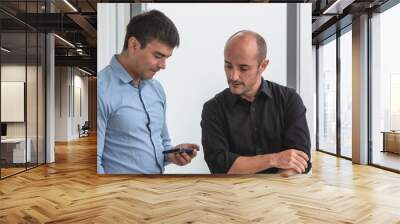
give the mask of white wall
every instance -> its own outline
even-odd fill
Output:
[[[121,52],[123,47],[124,39],[126,31],[126,27],[129,22],[130,18],[130,3],[98,3],[97,6],[97,70],[99,71],[109,64],[110,60],[113,55]]]
[[[36,67],[32,66],[28,66],[17,64],[5,64],[1,66],[1,80],[7,82],[7,81],[14,82],[24,82],[26,85],[26,74],[36,74]],[[21,121],[23,122],[7,122],[7,137],[24,137],[26,132],[25,127],[26,129],[27,122]],[[32,113],[28,113],[27,118],[29,123],[28,128],[28,138],[34,124],[29,122],[36,121],[36,114]],[[32,98],[36,99],[36,90],[33,94],[28,91],[27,96],[28,96],[27,103],[31,103],[33,101]],[[1,108],[1,110],[10,110],[10,108]],[[23,105],[22,110],[24,114],[25,109]],[[27,112],[31,112],[31,110],[27,110]],[[35,103],[35,108],[37,106]]]
[[[83,77],[81,72],[75,68],[67,67],[56,67],[55,86],[55,141],[67,141],[79,138],[77,124],[83,125],[88,119],[88,86],[87,77]],[[78,105],[82,105],[82,117],[77,106]],[[81,103],[79,103],[78,90],[80,89],[81,99]]]
[[[75,85],[79,86],[81,89],[81,98],[82,114],[80,117],[80,123],[82,124],[86,121],[88,121],[89,113],[89,100],[88,95],[89,97],[88,84],[88,76],[78,76],[80,75],[74,77],[76,77]]]
[[[68,113],[68,88],[69,82],[67,74],[68,74],[68,67],[56,67],[55,70],[55,111],[54,115],[55,119],[55,141],[68,141],[68,127],[67,123]]]
[[[79,133],[77,128],[78,124],[81,126],[83,125],[85,121],[88,121],[88,77],[86,76],[81,76],[84,74],[79,71],[75,69],[74,72],[74,84],[73,82],[74,88],[74,96],[70,97],[74,99],[74,102],[70,106],[74,105],[72,109],[75,113],[72,113],[71,125],[72,129],[70,135],[71,133],[72,138],[77,138],[79,137]]]
[[[311,7],[311,2],[306,4],[299,4],[298,23],[299,32],[298,33],[298,45],[299,49],[298,56],[299,64],[298,68],[299,72],[299,88],[298,90],[300,95],[307,110],[306,117],[310,133],[311,143],[311,149],[314,150],[316,142],[316,73],[316,69],[315,62],[316,64],[315,50],[312,46],[312,31],[311,14],[312,16]]]

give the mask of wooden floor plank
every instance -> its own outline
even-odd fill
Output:
[[[96,137],[87,137],[73,142],[56,144],[56,163],[42,166],[0,181],[0,223],[400,223],[400,175],[369,166],[356,165],[347,160],[340,159],[320,152],[313,152],[313,174],[286,178],[275,175],[246,175],[224,176],[190,175],[145,176],[141,175],[112,175],[100,176],[96,174]]]

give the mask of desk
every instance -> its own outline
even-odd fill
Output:
[[[1,156],[5,161],[5,163],[21,163],[30,162],[31,160],[31,143],[32,143],[30,138],[26,138],[28,143],[26,149],[27,149],[25,153],[25,138],[7,138],[5,139],[1,139]],[[27,161],[24,160],[27,158]]]
[[[392,131],[388,132],[382,132],[383,134],[383,152],[390,152],[400,154],[400,132],[398,131]]]

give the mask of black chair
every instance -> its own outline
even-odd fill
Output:
[[[86,137],[90,134],[88,132],[90,128],[90,124],[89,121],[85,121],[84,125],[80,127],[80,125],[78,125],[79,134],[79,138],[82,137]]]

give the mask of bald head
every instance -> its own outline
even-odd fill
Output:
[[[232,35],[227,41],[225,45],[225,50],[232,45],[244,45],[244,47],[254,47],[257,49],[257,53],[256,57],[258,62],[260,63],[265,59],[266,59],[267,50],[267,46],[265,41],[263,37],[257,33],[253,31],[245,30],[241,30]]]

